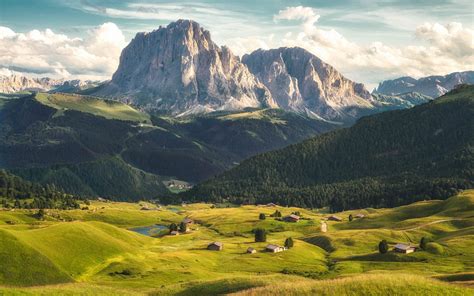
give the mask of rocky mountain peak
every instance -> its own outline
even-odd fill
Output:
[[[103,87],[97,94],[116,97],[153,109],[161,110],[176,115],[209,112],[217,110],[237,110],[249,107],[276,107],[268,90],[250,73],[245,65],[226,47],[220,47],[212,41],[209,31],[203,29],[198,23],[188,20],[179,20],[149,33],[139,33],[122,52],[119,66],[110,83]]]
[[[276,49],[264,50],[260,49],[242,58],[243,63],[247,65],[249,69],[270,91],[276,103],[281,108],[329,120],[344,120],[348,118],[355,118],[359,116],[361,110],[369,110],[373,108],[371,95],[365,88],[363,84],[353,82],[342,75],[334,68],[303,48],[295,47],[291,48],[283,47]]]

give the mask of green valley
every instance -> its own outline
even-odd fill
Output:
[[[273,295],[277,294],[320,295],[346,294],[361,295],[397,292],[406,295],[417,295],[430,291],[447,295],[465,295],[470,293],[474,277],[474,259],[471,247],[474,240],[474,191],[470,190],[443,201],[435,200],[419,202],[398,208],[362,209],[336,213],[342,222],[327,220],[330,215],[327,209],[307,209],[269,205],[191,204],[160,206],[148,202],[130,203],[103,201],[93,201],[74,210],[47,210],[43,221],[33,217],[34,210],[0,210],[1,263],[0,278],[0,294],[27,295],[40,293],[63,295],[90,294],[117,295],[210,295],[232,293],[243,295]],[[167,231],[151,237],[128,230],[137,226],[178,224],[186,218],[191,220],[186,233],[170,236]],[[395,244],[406,243],[417,247],[423,236],[429,241],[425,250],[419,249],[409,255],[392,251]],[[278,254],[265,251],[266,244],[283,245],[288,236],[293,238],[294,246]],[[296,212],[302,219],[292,223],[272,216],[277,210],[283,217]],[[258,228],[267,230],[266,242],[254,242],[253,231]],[[389,253],[380,254],[377,246],[382,239],[389,243]],[[223,243],[223,251],[206,250],[207,245],[215,241]],[[256,250],[255,255],[245,252],[250,246]],[[321,232],[321,223],[327,223],[327,232]],[[362,213],[362,218],[348,219]]]

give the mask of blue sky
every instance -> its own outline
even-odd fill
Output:
[[[372,87],[381,80],[405,75],[420,76],[474,69],[473,21],[474,7],[470,1],[371,1],[268,1],[159,1],[33,0],[0,0],[0,69],[5,73],[12,71],[43,76],[50,76],[107,79],[115,69],[121,49],[140,31],[150,31],[180,18],[195,20],[211,32],[214,41],[220,45],[227,45],[237,54],[241,55],[260,47],[301,46],[333,65],[348,77]]]

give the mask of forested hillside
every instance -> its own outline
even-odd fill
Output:
[[[199,185],[183,195],[185,199],[195,200],[245,202],[278,202],[282,204],[312,207],[330,206],[333,211],[351,208],[395,206],[410,203],[418,200],[447,198],[460,189],[474,187],[474,86],[463,86],[436,100],[407,110],[393,111],[362,118],[353,127],[333,131],[278,151],[270,152],[248,159],[235,168],[217,177]]]
[[[176,118],[161,117],[157,114],[149,115],[122,103],[78,95],[37,93],[32,95],[0,97],[0,168],[5,168],[25,179],[43,184],[54,184],[67,192],[84,196],[100,196],[118,200],[134,200],[171,194],[162,182],[175,179],[193,183],[201,181],[229,169],[243,159],[262,152],[283,147],[337,127],[332,124],[278,110],[247,110],[239,113],[223,112],[198,117]]]
[[[74,196],[64,193],[53,185],[43,186],[37,183],[26,181],[19,177],[11,174],[4,170],[0,170],[0,200],[4,208],[12,207],[19,208],[56,208],[65,209],[78,208],[79,204]]]

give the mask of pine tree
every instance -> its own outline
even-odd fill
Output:
[[[260,228],[255,230],[255,242],[266,242],[266,233],[265,229],[262,229]]]
[[[260,213],[259,215],[259,219],[261,220],[265,220],[266,219],[266,215],[264,213]]]
[[[388,244],[386,240],[382,240],[379,244],[378,249],[379,247],[379,252],[382,254],[384,254],[388,252]]]
[[[289,249],[293,247],[294,245],[293,239],[290,237],[286,239],[284,245],[285,247]]]

